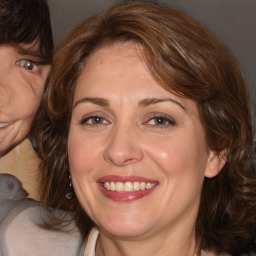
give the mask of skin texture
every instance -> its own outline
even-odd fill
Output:
[[[193,255],[195,250],[194,227],[200,201],[200,194],[204,177],[215,177],[226,162],[206,147],[204,132],[195,102],[175,95],[162,88],[153,78],[149,72],[143,60],[140,46],[131,43],[119,44],[101,49],[92,54],[86,61],[84,69],[78,81],[74,96],[74,103],[69,134],[68,149],[70,168],[74,189],[81,204],[87,213],[100,228],[101,241],[105,255],[136,255],[136,249],[140,248],[140,255]],[[109,175],[113,175],[128,181],[130,176],[153,180],[157,185],[152,192],[141,198],[128,201],[117,201],[105,196],[98,180]]]
[[[49,71],[49,65],[45,64],[41,56],[38,48],[38,44],[32,43],[33,44],[19,45],[14,47],[7,45],[0,45],[0,59],[1,63],[0,74],[1,79],[0,80],[0,157],[6,153],[25,138],[29,132],[33,120],[41,99],[45,81]]]

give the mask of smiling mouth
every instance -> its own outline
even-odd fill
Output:
[[[156,186],[158,184],[156,183],[134,181],[136,182],[119,182],[109,181],[111,182],[106,182],[102,183],[102,185],[106,190],[113,191],[121,193],[134,192],[138,191],[142,191],[150,189]]]
[[[134,176],[107,175],[109,176],[104,176],[98,179],[97,183],[102,194],[113,201],[126,203],[134,201],[140,199],[149,195],[158,187],[159,183],[155,180],[148,179],[143,177]]]

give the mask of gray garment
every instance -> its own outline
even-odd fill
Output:
[[[53,210],[53,215],[68,222],[68,225],[63,225],[57,230],[50,230],[43,227],[43,225],[49,221],[49,213],[48,209],[38,202],[25,198],[20,198],[20,193],[21,191],[25,197],[26,196],[19,183],[14,176],[8,176],[0,175],[0,256],[83,256],[84,245],[79,232],[73,221],[71,219],[71,215],[59,210]],[[20,191],[20,192],[11,194],[6,192],[8,189]]]

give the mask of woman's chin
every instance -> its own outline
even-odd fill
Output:
[[[130,221],[118,221],[118,219],[114,222],[109,222],[99,225],[101,231],[107,235],[109,236],[121,238],[128,239],[136,238],[145,236],[152,228],[153,227],[146,224],[143,220],[139,220],[135,221],[134,220]]]

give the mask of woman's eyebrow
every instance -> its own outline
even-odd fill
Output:
[[[180,107],[185,111],[186,111],[185,107],[180,103],[172,99],[168,98],[146,98],[140,101],[139,101],[138,105],[141,107],[147,107],[147,106],[159,103],[168,101],[176,104]],[[87,102],[91,103],[104,107],[109,107],[110,105],[110,103],[108,99],[97,97],[84,97],[86,98],[82,98],[75,102],[74,106],[73,104],[73,110],[78,104]]]
[[[89,102],[103,107],[108,107],[110,104],[108,100],[103,98],[95,97],[84,97],[86,98],[82,98],[75,102],[74,106],[73,104],[73,110],[78,104],[83,103]]]
[[[180,107],[185,111],[186,111],[185,107],[180,103],[177,101],[170,98],[148,98],[144,99],[140,101],[139,102],[139,106],[143,107],[147,107],[147,106],[163,102],[171,102],[176,104]]]

